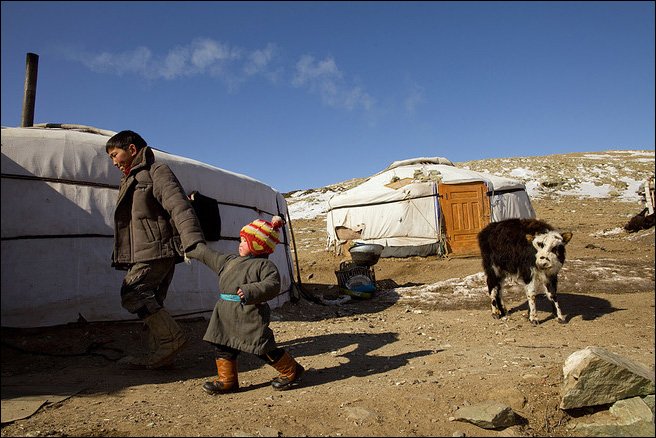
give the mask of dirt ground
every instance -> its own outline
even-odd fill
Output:
[[[183,320],[182,326],[192,339],[170,369],[150,371],[123,370],[115,362],[122,354],[133,352],[143,335],[140,324],[75,324],[54,329],[2,330],[2,365],[3,399],[7,396],[6,388],[31,386],[44,392],[65,388],[78,392],[62,401],[44,404],[33,416],[2,425],[1,436],[488,436],[571,436],[571,427],[591,410],[565,411],[559,409],[563,362],[571,353],[595,345],[654,368],[654,228],[630,234],[618,230],[641,208],[633,202],[563,198],[533,201],[538,217],[575,234],[567,249],[567,260],[559,278],[559,299],[568,324],[559,324],[552,318],[546,298],[537,300],[541,324],[535,328],[527,321],[527,302],[520,289],[512,288],[506,302],[511,312],[506,320],[492,319],[487,296],[482,292],[473,296],[442,291],[426,301],[413,287],[378,291],[373,298],[326,306],[303,300],[275,309],[272,327],[280,344],[308,369],[300,386],[287,392],[275,392],[268,383],[277,373],[254,357],[242,354],[239,364],[240,393],[211,397],[200,386],[215,375],[212,351],[201,339],[207,322],[202,319]],[[325,221],[319,219],[293,221],[302,284],[306,292],[329,299],[339,298],[334,271],[347,256],[325,251]],[[382,259],[374,267],[376,278],[382,285],[414,286],[481,273],[480,258],[431,258]],[[467,422],[452,421],[458,407],[493,399],[507,404],[526,421],[503,430],[485,430]]]

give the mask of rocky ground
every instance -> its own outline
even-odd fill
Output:
[[[537,300],[541,324],[535,328],[527,321],[527,302],[520,288],[512,287],[506,299],[511,314],[504,320],[492,319],[478,258],[436,258],[381,259],[374,268],[377,281],[386,288],[367,300],[351,300],[340,305],[322,305],[303,299],[274,310],[272,327],[280,344],[308,369],[301,386],[286,392],[275,392],[268,383],[276,371],[248,355],[240,357],[240,393],[211,397],[199,388],[216,373],[211,349],[200,340],[207,322],[200,318],[181,322],[191,341],[170,369],[151,371],[124,370],[115,363],[122,354],[132,351],[144,335],[139,324],[76,324],[51,329],[2,330],[2,360],[3,408],[12,388],[40,389],[42,393],[64,395],[63,400],[46,404],[30,417],[3,424],[1,436],[499,436],[572,436],[571,428],[593,410],[564,411],[559,408],[563,364],[569,355],[588,346],[598,346],[654,369],[654,228],[630,234],[620,229],[642,207],[619,199],[581,199],[566,196],[534,200],[538,217],[574,234],[560,278],[558,296],[568,324],[559,324],[551,316],[547,299]],[[322,217],[293,221],[302,289],[310,296],[339,300],[335,274],[340,262],[349,257],[325,250],[325,221]],[[457,408],[487,400],[499,400],[525,419],[522,424],[499,430],[488,430],[452,419]]]

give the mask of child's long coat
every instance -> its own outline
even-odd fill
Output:
[[[267,301],[280,294],[280,276],[276,265],[266,258],[248,256],[244,257],[231,254],[223,254],[213,251],[208,251],[201,261],[219,275],[219,293],[235,295],[240,287],[245,295],[245,302],[231,301],[219,299],[216,304],[203,340],[213,343],[231,347],[241,351],[259,355],[267,353],[276,347],[275,336],[269,327],[271,310]]]

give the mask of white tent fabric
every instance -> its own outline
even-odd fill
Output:
[[[342,227],[361,232],[357,242],[380,244],[387,247],[381,256],[428,255],[425,250],[417,249],[429,245],[434,254],[441,239],[440,210],[437,194],[439,183],[453,184],[483,181],[490,192],[491,222],[512,218],[527,218],[536,217],[523,183],[506,178],[456,167],[448,159],[441,157],[423,157],[394,162],[384,170],[372,176],[360,185],[334,196],[328,201],[327,222],[328,248],[344,242],[337,236],[337,229]],[[407,252],[392,249],[407,248]]]
[[[112,164],[105,151],[105,143],[114,132],[97,130],[96,134],[83,129],[8,128],[1,129],[2,147],[2,168],[1,200],[2,228],[1,267],[2,327],[33,327],[59,325],[76,321],[81,316],[88,321],[130,320],[135,317],[121,307],[119,290],[125,272],[110,267],[113,244],[113,216],[121,174]],[[194,190],[219,201],[222,240],[207,243],[210,247],[224,252],[237,253],[240,227],[259,217],[268,220],[275,214],[287,216],[287,204],[282,194],[256,179],[154,149],[156,160],[169,164],[188,194]],[[218,282],[215,274],[200,262],[194,261],[190,264],[178,263],[165,305],[174,316],[210,312],[216,302]],[[293,277],[289,241],[284,235],[284,240],[270,257],[280,270],[283,294],[268,303],[274,308],[288,301]]]

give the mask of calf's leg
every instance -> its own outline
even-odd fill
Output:
[[[546,296],[551,301],[553,313],[557,316],[558,323],[567,323],[562,313],[558,302],[557,293],[557,277],[551,277],[547,285]]]
[[[526,284],[525,289],[528,303],[529,311],[529,316],[528,318],[531,323],[536,326],[539,325],[539,321],[537,317],[536,302],[536,295],[537,295],[535,278]]]
[[[502,300],[503,286],[503,278],[498,276],[494,273],[487,273],[486,278],[491,304],[492,316],[498,319],[506,316],[507,312]]]

